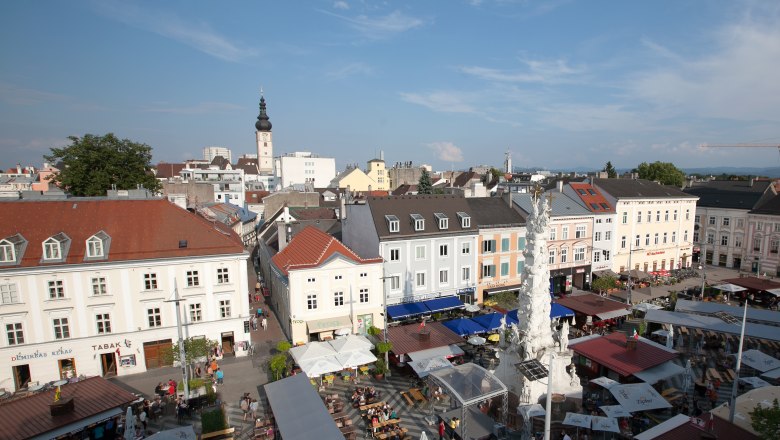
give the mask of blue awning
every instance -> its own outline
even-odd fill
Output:
[[[407,303],[390,306],[387,307],[388,315],[393,319],[401,319],[413,316],[429,313],[429,309],[421,302],[410,302],[412,303]]]
[[[448,296],[425,301],[422,303],[433,313],[454,309],[463,308],[464,306],[463,302],[454,296]]]
[[[519,310],[515,309],[508,312],[506,321],[507,325],[518,324],[519,322],[518,315],[518,311]]]
[[[463,318],[459,318],[452,320],[443,322],[444,327],[445,326],[460,336],[464,336],[478,333],[482,333],[487,331],[484,327],[473,321],[469,319]]]
[[[484,327],[489,331],[497,329],[501,327],[501,320],[503,315],[499,313],[490,313],[488,314],[478,315],[470,319]]]
[[[552,303],[550,315],[551,318],[567,317],[571,317],[575,316],[575,312],[570,309],[557,303]]]

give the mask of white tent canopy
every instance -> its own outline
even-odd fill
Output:
[[[453,368],[451,363],[445,356],[439,356],[421,360],[416,360],[409,363],[414,371],[415,371],[420,378],[428,376],[431,372],[440,370],[446,368]]]
[[[767,386],[770,386],[770,384],[762,379],[758,377],[740,377],[739,379],[740,381],[748,384],[754,388],[759,388]]]
[[[712,288],[732,293],[748,290],[746,288],[729,283],[728,283],[720,285],[714,286]]]
[[[451,357],[464,355],[464,351],[456,345],[452,344],[447,346],[437,347],[413,352],[405,354],[412,360],[421,360],[439,356]]]
[[[574,426],[588,429],[591,428],[591,421],[593,417],[589,415],[578,413],[567,412],[565,417],[562,423],[569,426]]]
[[[606,405],[599,408],[604,412],[607,417],[630,417],[632,413],[628,411],[620,405]]]
[[[652,309],[653,310],[663,309],[663,307],[652,303],[643,302],[635,305],[632,308],[632,310],[636,310],[641,311],[646,313],[647,311]]]
[[[592,416],[592,428],[593,430],[613,432],[619,433],[620,431],[618,424],[617,419],[608,417]]]
[[[670,408],[671,406],[650,384],[644,383],[635,383],[633,384],[622,384],[611,387],[609,390],[613,395],[620,405],[624,407],[627,411],[633,412],[642,411],[665,408]]]
[[[760,375],[769,379],[776,379],[780,378],[780,368],[772,370],[771,370],[762,374]]]
[[[377,359],[369,350],[355,350],[341,353],[335,356],[336,360],[345,368],[356,368],[363,365],[375,362]]]
[[[333,356],[336,354],[336,350],[327,342],[311,342],[300,346],[292,347],[289,351],[292,357],[299,366],[304,361],[305,361],[327,356]]]
[[[742,362],[746,365],[759,371],[763,372],[767,372],[775,369],[780,368],[780,360],[754,349],[753,349],[742,352]]]
[[[634,373],[634,376],[647,383],[652,385],[661,380],[674,376],[685,373],[685,368],[676,364],[673,360],[670,360],[654,367],[638,372]]]
[[[780,296],[780,288],[777,288],[773,289],[765,290],[766,292],[771,294],[777,297],[778,296]]]
[[[591,382],[601,386],[606,389],[610,389],[614,386],[619,385],[619,383],[609,378],[603,376],[590,380],[590,382]]]
[[[374,346],[365,336],[351,334],[344,338],[340,338],[327,342],[336,352],[341,353],[349,351],[364,350],[368,351],[374,348]]]
[[[341,363],[339,363],[335,356],[326,356],[318,358],[306,360],[298,363],[302,371],[305,372],[308,377],[313,378],[325,374],[339,371],[344,368]]]

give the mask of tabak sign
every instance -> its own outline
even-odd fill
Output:
[[[99,344],[92,345],[93,351],[114,350],[118,352],[123,348],[131,348],[132,342],[127,339],[121,340],[123,341],[117,340],[114,342]]]

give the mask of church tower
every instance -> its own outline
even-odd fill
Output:
[[[264,175],[268,175],[273,173],[273,152],[272,135],[271,131],[272,125],[266,112],[266,105],[264,97],[261,90],[261,97],[259,107],[259,115],[255,124],[256,132],[257,151],[259,174]]]

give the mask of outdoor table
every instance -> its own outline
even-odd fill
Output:
[[[707,370],[707,374],[709,375],[711,379],[717,379],[722,382],[724,382],[723,381],[719,373],[713,368],[708,368]]]
[[[419,389],[415,388],[411,388],[409,391],[413,398],[417,401],[422,402],[426,402],[427,400],[423,394],[421,393]]]
[[[339,420],[348,417],[348,413],[344,411],[340,411],[340,412],[333,413],[331,414],[333,419],[335,420]]]
[[[680,332],[685,335],[688,335],[688,329],[684,326],[680,326]]]
[[[396,424],[400,425],[401,421],[401,419],[388,419],[386,420],[381,422],[373,423],[372,426],[374,430],[387,426]]]
[[[367,410],[372,408],[381,407],[385,405],[384,401],[374,403],[360,406],[359,408],[361,412],[367,411]]]

